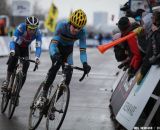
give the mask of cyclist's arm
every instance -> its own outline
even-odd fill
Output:
[[[87,62],[87,58],[86,47],[86,36],[85,31],[81,36],[79,41],[80,55],[80,59],[83,65],[84,62]]]
[[[59,52],[58,47],[57,49],[58,41],[59,41],[61,32],[63,28],[63,24],[62,23],[58,23],[55,30],[54,35],[51,41],[49,49],[50,55],[53,56],[54,54]]]
[[[12,41],[10,43],[10,50],[15,50],[15,44],[20,42],[21,40],[20,41],[20,36],[22,36],[24,32],[24,30],[22,26],[22,24],[20,24],[16,29],[14,32],[14,34],[12,38]]]
[[[59,52],[59,51],[57,47],[58,41],[52,39],[49,47],[49,51],[51,56],[55,55],[54,54]]]
[[[40,30],[38,30],[36,38],[36,47],[35,56],[39,58],[41,54],[41,50],[42,42],[42,34]]]

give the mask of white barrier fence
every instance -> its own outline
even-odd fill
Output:
[[[0,56],[5,56],[9,54],[9,46],[8,46],[11,39],[10,37],[0,37]]]
[[[1,37],[3,36],[0,36],[0,56],[7,56],[9,53],[9,44],[11,40],[11,37],[5,36]],[[50,42],[52,38],[53,37],[43,37],[42,40],[42,50],[48,50]],[[93,39],[87,39],[87,46],[90,47],[96,47],[98,45],[98,41]],[[35,51],[35,43],[34,45],[35,41],[33,41],[33,43],[31,45],[31,51]],[[78,46],[79,42],[77,40],[75,43],[75,46]]]

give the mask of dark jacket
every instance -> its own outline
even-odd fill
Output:
[[[115,54],[116,58],[116,60],[118,56],[120,60],[120,57],[122,62],[126,57],[130,57],[130,61],[129,66],[135,70],[138,70],[141,64],[142,58],[141,53],[138,47],[138,45],[137,38],[135,37],[133,37],[120,44],[114,47]],[[133,30],[139,26],[137,25],[131,25],[126,31],[121,34],[121,37],[125,36],[132,32],[132,30]],[[118,48],[121,48],[121,52],[118,53]],[[122,54],[123,54],[122,57],[119,55]],[[124,52],[122,53],[122,48]],[[121,61],[119,60],[117,60],[117,61]]]
[[[147,73],[151,66],[152,65],[160,64],[160,29],[159,29],[155,31],[154,31],[151,36],[149,40],[150,42],[150,43],[147,48],[147,52],[142,65],[141,70],[142,75],[145,75]]]

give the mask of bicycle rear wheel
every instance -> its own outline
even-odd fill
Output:
[[[30,109],[29,117],[29,121],[28,126],[29,124],[29,130],[35,130],[37,128],[41,121],[43,117],[43,114],[41,109],[36,106],[38,100],[41,95],[42,90],[44,85],[44,82],[42,82],[37,91],[31,104]]]
[[[50,106],[48,112],[46,123],[46,129],[49,130],[59,130],[63,122],[66,115],[67,110],[68,108],[70,96],[70,90],[68,86],[63,86],[61,85],[54,94],[52,98]]]
[[[15,109],[17,106],[17,102],[19,97],[19,93],[21,89],[22,81],[22,75],[21,74],[17,74],[14,81],[12,88],[13,89],[15,90],[12,90],[11,95],[9,106],[8,113],[8,118],[11,119],[14,113]]]

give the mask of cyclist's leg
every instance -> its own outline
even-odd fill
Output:
[[[19,60],[15,57],[19,56],[20,52],[19,53],[19,48],[16,44],[15,46],[15,56],[10,56],[7,63],[8,67],[7,68],[7,73],[5,81],[3,82],[2,89],[6,89],[8,86],[8,84],[10,80],[10,78],[15,68],[18,61]]]
[[[69,63],[68,64],[68,65],[63,67],[63,70],[66,75],[66,78],[65,83],[68,87],[69,85],[72,77],[73,69],[72,67],[71,69],[71,65],[73,65],[73,54],[72,50],[74,49],[70,48],[70,50],[68,47],[66,54],[62,56],[65,56],[63,57],[65,62]],[[57,100],[60,98],[63,93],[63,91],[64,90],[60,89]]]
[[[62,56],[64,60],[63,61],[68,63],[69,65],[73,65],[73,46],[69,46],[65,47],[61,47],[60,50],[60,52],[61,50],[63,55]],[[66,85],[69,85],[72,77],[73,69],[72,70],[71,66],[66,66],[66,68],[64,68],[64,71],[66,75],[66,83],[65,81]]]
[[[64,71],[66,75],[66,80],[65,84],[68,85],[69,85],[72,77],[73,70],[74,69],[70,67],[72,66],[66,66],[64,69]],[[73,65],[73,53],[71,53],[67,58],[67,62],[69,65]]]
[[[2,88],[0,89],[5,90],[7,90],[8,85],[10,80],[10,78],[12,74],[12,72],[7,71],[6,79],[3,81]]]
[[[67,46],[63,47],[65,46],[60,46],[60,44],[58,44],[59,53],[61,54],[62,58],[57,61],[57,59],[56,61],[54,57],[55,56],[51,57],[52,63],[52,65],[49,71],[47,76],[45,85],[43,89],[44,91],[44,95],[42,96],[46,97],[46,93],[47,93],[50,86],[53,82],[57,73],[57,72],[62,64],[63,62],[61,61],[68,62],[66,61],[71,62],[68,64],[73,64],[72,55],[73,50],[73,46]],[[71,74],[70,72],[67,76],[69,80],[68,81],[68,85],[69,83],[71,78],[72,72]],[[70,74],[70,76],[68,75]],[[68,58],[69,57],[71,58]]]
[[[23,75],[21,87],[22,88],[25,82],[27,76],[27,72],[29,67],[29,62],[25,61],[23,63],[23,68],[22,69],[23,73],[22,77]],[[29,53],[28,48],[24,48],[20,47],[19,53],[20,51],[19,55],[20,57],[29,58]],[[19,99],[18,97],[16,104],[17,107],[19,104]],[[20,96],[20,91],[19,93],[19,98]]]
[[[69,85],[72,77],[73,69],[72,67],[71,69],[71,64],[72,66],[71,62],[66,62],[70,65],[68,65],[63,68],[63,70],[66,75],[66,79],[65,83],[68,87]],[[59,91],[57,100],[60,98],[63,93],[63,89],[59,89],[61,90]]]
[[[62,58],[65,63],[67,62],[69,64],[66,66],[65,67],[63,63],[62,68],[64,72],[66,75],[66,79],[65,84],[68,85],[69,85],[70,82],[72,77],[73,69],[72,70],[71,65],[73,65],[73,46],[61,47],[63,46],[59,47],[60,53],[61,51]],[[51,111],[48,116],[49,116],[50,121],[51,120],[55,119],[55,111],[52,107]],[[63,87],[60,87],[57,97],[56,101],[58,101],[62,95],[64,91]]]
[[[23,64],[23,73],[22,86],[21,86],[22,88],[24,84],[27,76],[27,72],[30,64],[28,61],[24,61]],[[29,52],[28,48],[21,48],[21,52],[20,56],[25,58],[29,58]]]
[[[43,97],[47,97],[47,94],[50,86],[53,82],[56,76],[57,72],[61,66],[62,64],[62,60],[61,59],[57,60],[53,57],[55,56],[51,57],[52,63],[52,65],[47,74],[46,81],[45,79],[45,84],[43,88],[43,94],[42,92],[43,96]]]

